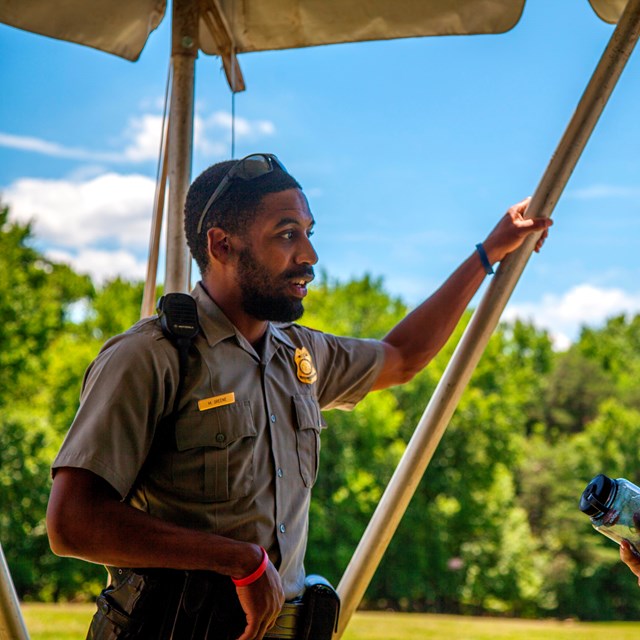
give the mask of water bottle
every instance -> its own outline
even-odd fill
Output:
[[[587,485],[580,499],[580,509],[589,516],[593,526],[597,531],[615,541],[619,544],[624,539],[628,540],[636,550],[640,550],[640,488],[624,478],[613,479],[603,474],[599,474]]]

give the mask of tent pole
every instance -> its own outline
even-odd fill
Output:
[[[141,318],[149,317],[155,313],[156,284],[160,241],[167,181],[168,150],[167,135],[168,131],[163,131],[161,158],[161,166],[156,186],[155,202],[152,221],[147,269],[141,309]]]
[[[496,326],[511,294],[535,246],[536,237],[529,237],[519,250],[510,255],[503,261],[473,316],[454,353],[360,542],[338,586],[342,604],[337,637],[341,637],[351,617],[358,606],[452,416],[459,400]],[[533,196],[527,214],[532,217],[550,217],[640,35],[640,0],[629,0],[616,28],[565,132]]]
[[[190,184],[192,153],[195,65],[198,49],[198,32],[199,4],[198,0],[176,0],[173,5],[172,48],[172,84],[169,121],[168,146],[170,150],[168,166],[169,185],[165,293],[185,291],[189,288],[188,276],[189,254],[187,249],[183,225],[183,211],[186,194]]]
[[[0,543],[0,638],[9,638],[12,640],[29,640],[29,636],[22,616],[18,599],[4,554]]]

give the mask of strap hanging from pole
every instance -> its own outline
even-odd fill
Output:
[[[530,236],[520,249],[507,257],[500,266],[454,353],[360,542],[337,588],[342,604],[337,638],[341,637],[360,601],[427,467],[466,386],[534,249],[537,237]],[[533,196],[527,214],[531,217],[550,217],[640,35],[640,0],[629,0],[617,26],[568,126]]]
[[[161,144],[159,158],[159,164],[156,179],[156,188],[150,238],[147,271],[141,308],[141,318],[149,317],[155,313],[157,272],[159,257],[159,250],[165,200],[168,165],[168,98],[171,82],[171,65],[169,65],[165,94],[163,120],[161,134]]]

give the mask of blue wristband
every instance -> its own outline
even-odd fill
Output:
[[[476,249],[479,255],[482,264],[484,268],[487,275],[495,274],[482,243],[476,244]]]

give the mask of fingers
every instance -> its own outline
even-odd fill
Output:
[[[269,627],[263,623],[262,625],[252,624],[248,624],[243,633],[237,640],[262,640],[265,634]]]
[[[259,618],[252,618],[247,614],[247,624],[242,635],[237,640],[261,640],[267,631],[272,627],[273,627],[277,619],[277,613],[275,617]]]
[[[523,200],[511,206],[508,211],[513,219],[514,215],[523,217],[531,201],[531,195]]]
[[[640,555],[631,544],[627,540],[623,540],[620,544],[620,558],[638,578],[638,583],[640,587]]]
[[[628,540],[624,539],[620,544],[620,556],[623,561],[628,565],[640,568],[640,556]]]
[[[536,242],[535,251],[539,252],[544,244],[545,241],[548,236],[548,229],[545,229],[540,237]]]
[[[237,640],[261,640],[267,632],[270,629],[275,626],[279,615],[275,615],[272,619],[259,621],[252,621],[248,623],[242,635]]]
[[[281,581],[277,571],[270,562],[265,572],[259,579],[249,585],[241,587],[236,587],[236,592],[246,616],[247,622],[244,632],[238,640],[260,640],[275,623],[284,603],[285,596]]]
[[[277,619],[277,615],[273,620],[253,620],[248,623],[242,635],[237,640],[261,640],[269,629],[273,627]]]
[[[539,226],[546,228],[554,223],[549,218],[543,217],[536,217],[524,218],[532,199],[531,195],[523,200],[511,206],[507,211],[507,213],[515,224],[520,227]]]

